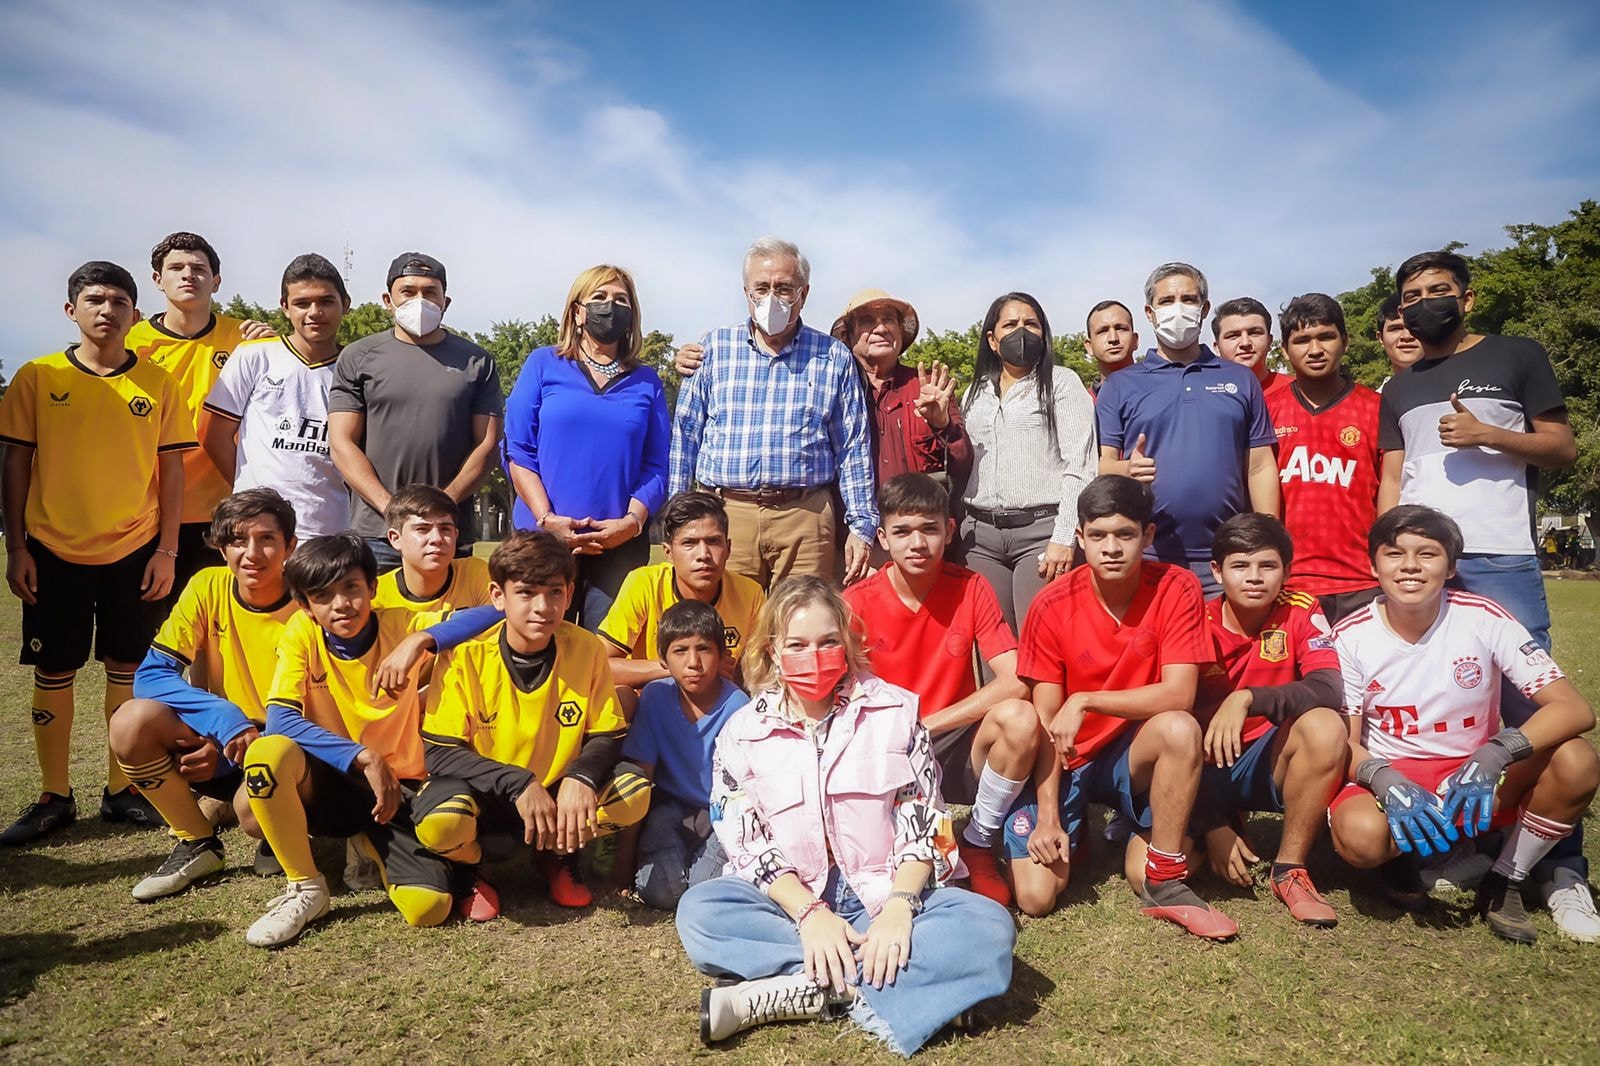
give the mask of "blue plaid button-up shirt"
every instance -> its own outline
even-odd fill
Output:
[[[854,359],[848,348],[829,336],[802,324],[791,342],[775,356],[756,346],[748,321],[713,331],[702,340],[706,358],[698,372],[686,382],[678,398],[670,461],[671,492],[683,491],[694,481],[704,486],[750,490],[765,488],[815,488],[838,482],[849,529],[870,544],[878,527],[866,406]]]

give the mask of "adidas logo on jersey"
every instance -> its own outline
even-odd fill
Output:
[[[1365,690],[1366,694],[1375,694],[1380,693],[1386,690],[1384,686],[1375,677],[1367,686]]]
[[[1350,486],[1356,467],[1356,458],[1342,459],[1331,458],[1318,453],[1312,453],[1302,444],[1292,452],[1289,459],[1280,470],[1280,481],[1286,484],[1294,480],[1317,484],[1338,484],[1342,489]]]

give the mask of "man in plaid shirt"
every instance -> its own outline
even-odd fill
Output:
[[[792,574],[812,574],[834,580],[836,544],[833,486],[837,483],[849,532],[844,548],[845,584],[864,577],[879,519],[875,503],[866,405],[851,351],[830,336],[801,324],[800,313],[809,292],[809,264],[793,243],[769,237],[756,241],[745,254],[743,279],[751,317],[739,324],[713,331],[703,339],[704,365],[686,383],[678,399],[669,470],[674,494],[696,483],[724,498],[729,518],[731,553],[727,566],[767,587]]]

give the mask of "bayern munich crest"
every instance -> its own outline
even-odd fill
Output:
[[[1474,659],[1457,660],[1454,671],[1454,682],[1463,689],[1473,689],[1482,683],[1484,675],[1483,667]]]

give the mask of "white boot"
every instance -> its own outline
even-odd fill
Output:
[[[1557,867],[1551,882],[1541,886],[1541,893],[1559,931],[1569,938],[1587,942],[1600,941],[1600,917],[1587,884],[1571,868]]]
[[[746,981],[738,984],[708,988],[702,991],[701,1016],[701,1039],[708,1045],[728,1038],[747,1029],[770,1022],[820,1019],[831,1004],[845,1002],[845,997],[836,996],[815,984],[804,973]]]
[[[307,925],[326,915],[330,911],[331,901],[325,878],[320,875],[310,880],[288,882],[284,893],[270,901],[267,912],[253,923],[246,934],[246,941],[254,947],[276,947],[290,942],[297,938]]]

